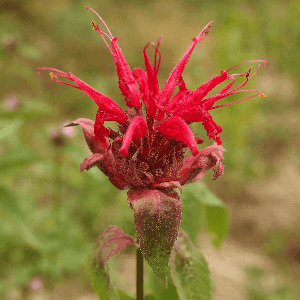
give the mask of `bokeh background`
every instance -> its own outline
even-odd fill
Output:
[[[156,1],[30,0],[2,0],[0,6],[0,156],[0,299],[71,299],[90,300],[97,299],[90,287],[86,263],[93,241],[108,225],[117,225],[130,235],[135,236],[133,213],[127,206],[126,192],[116,190],[98,170],[80,173],[79,164],[89,153],[80,128],[62,129],[63,124],[81,117],[94,119],[96,111],[95,103],[80,91],[51,81],[47,72],[36,74],[36,67],[53,67],[72,73],[125,107],[119,90],[113,60],[99,34],[92,29],[91,20],[98,20],[92,12],[87,12],[85,5],[92,7],[104,18],[112,33],[120,38],[119,44],[131,68],[144,67],[142,49],[150,41],[156,41],[162,34],[162,59],[159,76],[161,86],[192,40],[210,20],[215,20],[207,38],[198,44],[183,75],[189,89],[194,89],[222,71],[246,60],[261,59],[270,60],[269,66],[263,69],[247,84],[249,88],[261,90],[267,98],[256,98],[212,111],[213,119],[223,127],[222,139],[225,152],[225,173],[216,181],[211,181],[212,173],[208,173],[203,180],[213,193],[223,200],[228,210],[230,221],[228,235],[220,250],[214,249],[205,230],[198,233],[196,241],[209,263],[215,284],[215,299],[247,299],[251,300],[300,299],[300,233],[299,229],[300,193],[299,77],[300,61],[300,2],[276,0],[264,1],[199,1],[161,0]],[[128,250],[111,260],[112,280],[133,297],[135,289],[135,260],[133,250]],[[145,289],[150,291],[151,271],[147,267]],[[202,138],[206,136],[202,127],[196,125],[192,127]],[[212,145],[212,141],[205,138],[204,146]],[[244,72],[249,68],[245,64],[238,71]],[[227,102],[239,99],[233,96]]]

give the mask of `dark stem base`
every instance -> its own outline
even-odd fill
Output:
[[[136,300],[143,300],[144,296],[143,285],[143,255],[138,247],[136,254],[136,293],[137,295]]]

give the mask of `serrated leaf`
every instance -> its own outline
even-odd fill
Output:
[[[182,202],[176,192],[145,189],[141,189],[137,190],[130,190],[128,193],[128,200],[129,204],[134,210],[134,218],[138,237],[140,244],[141,251],[150,266],[166,287],[167,287],[167,273],[169,270],[169,260],[174,243],[177,237],[180,223]]]
[[[94,290],[100,299],[109,300],[118,300],[120,299],[116,290],[112,285],[110,281],[108,270],[107,262],[109,258],[117,254],[128,246],[133,244],[134,242],[132,237],[122,232],[122,230],[115,226],[110,226],[98,237],[95,243],[89,259],[89,271],[91,283]]]
[[[228,213],[226,208],[221,200],[211,192],[210,192],[204,184],[198,182],[194,182],[196,183],[189,184],[183,187],[183,202],[186,203],[192,201],[197,201],[199,205],[195,204],[191,206],[196,206],[195,210],[199,211],[203,210],[203,220],[207,230],[212,236],[212,244],[217,248],[219,248],[226,236],[228,229]],[[187,229],[188,235],[191,232],[192,239],[195,235],[196,230],[199,232],[201,228],[202,222],[193,221],[193,216],[190,217],[195,227],[191,228],[191,226],[186,226],[183,228]]]
[[[206,261],[199,250],[195,246],[184,231],[180,228],[178,239],[175,243],[170,262],[171,276],[178,293],[181,300],[210,300],[212,297],[212,286],[209,269]]]

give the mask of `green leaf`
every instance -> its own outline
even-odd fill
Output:
[[[193,209],[194,207],[196,213],[200,215],[199,221],[195,220],[192,213],[190,213],[191,222],[193,222],[193,227],[189,226],[185,226],[182,228],[187,229],[189,235],[191,232],[192,240],[194,240],[196,231],[200,231],[202,223],[202,217],[207,230],[212,236],[212,243],[216,248],[220,247],[227,234],[229,219],[227,210],[222,201],[216,197],[213,193],[208,190],[204,184],[196,182],[183,187],[183,204],[188,203],[191,201],[197,201],[198,204],[193,204]]]
[[[154,272],[151,270],[149,270],[149,277],[151,288],[154,294],[149,295],[150,300],[165,300],[169,299],[176,300],[180,300],[175,286],[171,278],[170,273],[169,271],[167,275],[167,280],[168,284],[166,289],[165,287]],[[149,298],[145,298],[145,300],[147,299]]]
[[[120,299],[115,289],[109,281],[108,270],[108,269],[107,265],[103,266],[99,264],[96,260],[92,259],[89,262],[89,272],[91,284],[95,292],[98,296],[100,300],[118,300]]]
[[[107,262],[109,258],[117,254],[121,251],[128,246],[133,244],[134,242],[133,238],[126,234],[122,232],[122,230],[115,226],[110,226],[97,238],[90,256],[89,263],[89,271],[91,283],[94,290],[98,296],[102,300],[120,300],[117,290],[111,285],[110,281]]]
[[[205,210],[206,211],[205,216],[205,221],[206,227],[209,233],[211,233],[212,237],[212,244],[217,248],[219,248],[224,240],[227,234],[228,228],[228,215],[227,211],[225,207],[213,206],[206,205]]]
[[[157,295],[151,294],[147,295],[144,297],[144,300],[156,300],[159,299],[155,296]]]
[[[134,218],[138,237],[140,244],[141,251],[150,266],[166,287],[167,287],[167,274],[169,270],[169,260],[173,246],[178,234],[179,225],[180,225],[182,203],[177,193],[158,190],[142,189],[128,191],[128,198],[129,206],[134,209]]]
[[[199,250],[197,249],[184,231],[180,229],[178,239],[175,243],[170,262],[171,266],[171,276],[178,293],[181,300],[208,300],[212,298],[212,286],[209,269],[206,261]]]
[[[199,199],[198,195],[191,190],[187,189],[184,185],[183,189],[182,202],[183,202],[182,213],[182,218],[180,226],[189,236],[194,243],[196,242],[196,239],[204,222],[205,216],[205,206]]]
[[[116,288],[116,289],[118,293],[118,297],[119,295],[120,300],[135,300],[135,299],[127,295],[123,290]]]

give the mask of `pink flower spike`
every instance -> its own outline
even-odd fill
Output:
[[[131,143],[133,139],[137,138],[141,138],[145,136],[147,132],[147,124],[143,117],[137,116],[135,116],[131,121],[123,140],[122,148],[118,151],[123,155],[128,155],[128,150]]]
[[[190,149],[193,155],[198,155],[199,151],[197,147],[197,142],[191,130],[187,124],[180,118],[175,116],[169,118],[160,125],[159,130],[161,134],[170,137],[172,137],[186,144]]]

